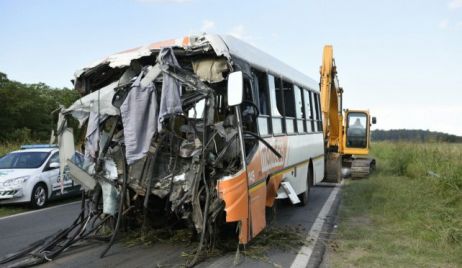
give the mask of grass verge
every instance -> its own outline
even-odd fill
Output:
[[[328,265],[334,267],[462,267],[462,144],[427,144],[393,143],[383,142],[374,145],[373,152],[378,164],[377,172],[368,179],[347,181],[342,192],[342,202],[339,209],[338,229],[334,234],[328,252]]]
[[[24,205],[0,205],[0,218],[28,211],[31,209]]]

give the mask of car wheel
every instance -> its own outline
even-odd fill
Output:
[[[42,183],[38,183],[40,184],[35,185],[32,192],[31,200],[31,204],[33,208],[44,208],[47,203],[47,190],[44,184]]]

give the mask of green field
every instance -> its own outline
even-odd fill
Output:
[[[377,171],[369,179],[357,180],[347,180],[342,191],[342,201],[339,209],[338,228],[333,234],[328,249],[328,265],[332,267],[462,267],[462,144],[449,144],[429,143],[431,144],[382,142],[374,144],[372,153],[377,160]]]

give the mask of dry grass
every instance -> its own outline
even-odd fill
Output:
[[[305,238],[307,232],[297,227],[284,226],[286,227],[268,227],[248,244],[244,247],[242,246],[238,247],[237,239],[218,239],[211,245],[204,249],[200,257],[201,260],[210,258],[223,256],[227,254],[235,254],[234,262],[237,266],[241,261],[241,257],[245,257],[264,262],[274,267],[281,267],[280,265],[272,261],[268,255],[270,251],[275,250],[297,252],[300,247],[308,243]],[[186,229],[171,230],[165,229],[155,229],[143,234],[139,231],[127,233],[122,239],[122,243],[129,247],[138,246],[150,246],[159,243],[163,243],[179,245],[184,245],[184,248],[180,255],[187,262],[192,260],[196,252],[197,242],[192,240],[193,235],[192,232]]]

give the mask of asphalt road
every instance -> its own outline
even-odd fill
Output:
[[[41,267],[128,267],[132,268],[139,267],[180,267],[185,263],[185,259],[181,257],[181,253],[186,249],[186,245],[176,245],[160,243],[150,246],[139,246],[130,248],[120,243],[114,245],[105,258],[100,259],[99,255],[105,247],[105,243],[91,242],[90,244],[73,248],[65,252],[53,261],[40,266]],[[75,202],[35,212],[0,219],[0,256],[20,250],[33,242],[69,225],[77,216],[80,209],[80,203]],[[286,202],[279,202],[276,216],[271,223],[277,226],[294,226],[301,227],[308,232],[334,187],[328,187],[318,186],[311,189],[309,205],[305,207],[292,206]],[[270,261],[261,261],[250,258],[241,257],[239,267],[272,267],[276,264],[282,267],[290,267],[298,252],[283,251],[275,247],[267,253]],[[196,267],[233,267],[235,253],[230,253],[225,256],[210,258]],[[317,243],[313,248],[313,254],[309,262],[309,267],[317,266],[321,261],[323,253],[323,243]],[[326,218],[332,218],[339,196]],[[323,228],[327,230],[328,226]]]

